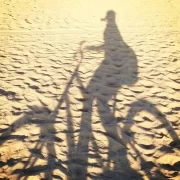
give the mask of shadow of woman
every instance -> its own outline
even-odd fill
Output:
[[[78,179],[84,180],[88,179],[88,176],[94,179],[112,179],[116,180],[119,179],[123,180],[138,179],[138,180],[143,179],[143,175],[147,176],[150,179],[166,179],[159,170],[151,174],[149,171],[153,169],[156,165],[151,162],[147,162],[137,148],[138,144],[131,134],[131,128],[135,123],[133,119],[139,112],[137,111],[137,107],[141,106],[143,110],[148,112],[157,118],[160,124],[157,128],[163,128],[168,131],[173,142],[179,141],[179,139],[176,133],[173,129],[171,125],[165,117],[151,102],[141,99],[134,102],[130,105],[130,109],[126,117],[121,122],[114,116],[115,107],[108,102],[116,99],[116,95],[120,88],[124,85],[130,86],[136,83],[138,79],[138,69],[136,56],[133,50],[126,44],[121,36],[115,21],[115,12],[111,10],[107,12],[106,17],[102,20],[107,22],[104,34],[104,44],[97,46],[87,46],[86,49],[93,51],[104,51],[104,59],[99,67],[97,68],[87,86],[84,90],[86,94],[89,94],[89,98],[84,102],[82,115],[80,125],[80,131],[79,138],[74,159],[74,163],[79,165],[74,169],[73,166],[69,166],[73,179],[80,180]],[[127,157],[131,151],[136,154],[133,161],[139,160],[139,171],[134,170],[132,167],[132,163]],[[96,106],[100,121],[103,128],[99,129],[97,124],[93,124],[93,118],[94,108]],[[89,168],[94,167],[94,166],[102,169],[101,173],[89,173]],[[106,136],[108,145],[100,145],[97,143],[97,139],[103,144],[103,140],[101,140],[102,135]],[[113,143],[120,146],[119,151],[117,147],[115,152],[113,148],[114,147]],[[102,159],[101,152],[103,148],[105,149],[103,153],[108,153]],[[149,131],[152,128],[146,127]],[[118,126],[120,122],[123,126]],[[157,132],[154,129],[153,132]]]
[[[116,92],[120,89],[122,85],[132,85],[138,80],[137,76],[138,72],[136,55],[130,47],[126,44],[121,36],[115,21],[115,12],[111,10],[107,12],[105,19],[100,19],[107,22],[106,27],[104,33],[104,44],[97,46],[87,46],[86,49],[93,51],[104,51],[104,59],[101,64],[97,69],[94,74],[89,83],[85,89],[85,92],[89,94],[89,99],[84,102],[84,106],[81,120],[80,129],[80,133],[76,151],[77,155],[76,157],[76,162],[83,165],[80,170],[76,170],[75,175],[75,179],[87,179],[87,175],[88,159],[90,155],[89,145],[91,141],[92,142],[94,150],[98,152],[98,148],[93,136],[92,122],[93,104],[95,101],[97,108],[98,113],[102,125],[105,130],[105,135],[109,138],[113,138],[117,141],[123,145],[123,141],[118,137],[116,127],[117,121],[114,116],[113,111],[108,103],[111,100],[116,97]],[[129,171],[134,177],[134,173],[139,177],[136,172],[131,169],[127,159],[125,159],[125,163],[121,164],[122,172],[125,174],[126,178]],[[107,161],[110,161],[111,153],[111,143],[109,142],[108,150]],[[111,131],[109,131],[109,126],[112,126]],[[109,170],[108,164],[106,167],[107,171]],[[105,175],[102,179],[106,179]],[[115,172],[113,175],[115,179]],[[86,107],[90,107],[87,109]],[[78,157],[80,158],[78,161]]]

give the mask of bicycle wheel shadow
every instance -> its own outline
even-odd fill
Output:
[[[174,153],[172,144],[179,144],[179,138],[177,134],[173,128],[171,123],[167,120],[165,115],[161,113],[161,112],[156,106],[156,105],[151,102],[144,99],[136,99],[138,100],[130,104],[130,108],[127,115],[124,119],[120,118],[117,131],[123,133],[125,138],[122,137],[122,140],[125,139],[123,142],[128,149],[127,151],[133,154],[133,151],[136,155],[136,161],[139,161],[140,171],[143,172],[143,175],[150,179],[168,179],[162,172],[163,168],[150,158],[157,152],[155,151],[160,151],[163,153]],[[142,111],[150,114],[149,118],[145,116],[146,117],[141,117],[141,110]],[[163,137],[169,138],[170,143],[168,145],[167,143],[163,144]],[[162,139],[162,141],[159,145],[157,139]],[[136,122],[136,116],[141,118],[141,121],[139,118]],[[175,170],[177,171],[180,169],[178,168]],[[133,129],[138,128],[135,130]]]
[[[29,178],[29,176],[33,176],[41,174],[41,178],[46,179],[53,179],[52,171],[56,169],[60,169],[64,173],[68,175],[67,171],[65,169],[57,159],[56,154],[57,156],[55,145],[61,143],[63,140],[56,135],[56,131],[55,126],[62,123],[60,122],[56,122],[55,114],[46,107],[41,107],[33,106],[30,110],[24,113],[24,116],[17,120],[12,124],[6,130],[1,133],[0,141],[0,145],[3,147],[6,142],[10,141],[15,140],[15,146],[17,142],[21,142],[24,144],[28,143],[26,146],[18,147],[17,148],[20,152],[16,155],[16,147],[15,147],[9,151],[9,155],[5,154],[1,159],[0,167],[5,167],[3,166],[8,165],[11,170],[10,176],[15,179],[23,179],[25,180]],[[24,135],[17,135],[22,134],[21,129],[30,131]],[[12,156],[9,158],[8,156]]]

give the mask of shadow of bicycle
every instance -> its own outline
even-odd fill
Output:
[[[13,171],[12,174],[16,175],[16,179],[27,179],[31,175],[39,175],[43,173],[41,179],[45,179],[50,180],[55,178],[81,180],[91,179],[106,180],[111,179],[118,180],[143,179],[144,175],[151,179],[165,179],[156,164],[148,159],[154,152],[154,137],[166,136],[159,130],[163,129],[166,130],[173,142],[178,141],[178,137],[171,125],[164,115],[159,111],[153,103],[143,99],[138,99],[129,106],[129,110],[126,117],[115,117],[116,108],[115,103],[110,104],[109,101],[115,102],[118,98],[116,97],[120,89],[124,85],[128,85],[130,90],[132,85],[138,81],[138,67],[136,55],[132,49],[126,44],[121,36],[115,20],[115,11],[108,11],[105,18],[101,20],[106,21],[106,27],[104,33],[104,44],[97,46],[87,46],[85,51],[104,51],[104,59],[91,78],[87,86],[84,86],[79,73],[79,68],[84,57],[82,49],[83,42],[80,43],[80,47],[75,55],[79,53],[80,61],[78,64],[58,101],[57,106],[52,111],[46,107],[34,107],[33,110],[26,112],[24,116],[15,122],[6,130],[1,133],[0,142],[2,146],[8,140],[12,138],[18,139],[24,143],[29,139],[25,136],[17,136],[12,133],[16,131],[27,124],[40,128],[38,133],[33,141],[34,147],[29,149],[29,155],[26,160],[16,159],[11,159],[5,163],[1,163],[2,169],[5,165],[14,166],[17,162],[21,162],[21,166]],[[78,130],[74,126],[70,103],[69,93],[70,85],[76,81],[81,89],[81,93],[84,98],[81,102],[83,106],[81,110],[81,116]],[[57,121],[58,110],[62,108],[62,103],[66,103],[66,130],[62,131],[66,137],[64,138],[57,136],[57,127],[65,125],[61,121]],[[135,117],[139,115],[143,110],[154,116],[154,119],[145,119],[137,120]],[[66,156],[65,160],[58,158],[58,154],[61,153],[61,146],[66,146]],[[147,121],[155,125],[148,127],[141,124]],[[93,115],[96,112],[98,119],[94,124]],[[62,177],[54,173],[55,170],[60,170]],[[74,135],[78,133],[78,141]],[[149,141],[144,144],[144,139]],[[41,163],[41,161],[45,160],[45,163]]]

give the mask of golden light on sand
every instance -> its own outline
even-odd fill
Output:
[[[179,179],[179,147],[180,125],[179,121],[180,95],[179,63],[180,53],[180,37],[179,33],[180,23],[179,18],[180,14],[179,1],[175,0],[164,1],[134,0],[89,1],[85,0],[55,0],[49,1],[39,0],[35,1],[27,0],[3,0],[0,4],[1,9],[0,24],[0,122],[0,179],[18,180],[22,179],[27,180],[45,179],[82,180],[98,179],[106,180],[115,179],[119,180],[136,179]]]

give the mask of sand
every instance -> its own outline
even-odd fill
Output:
[[[38,0],[1,0],[0,5],[1,9],[0,22],[0,108],[0,179],[16,180],[60,180],[132,180],[171,179],[176,180],[180,179],[180,72],[180,37],[179,33],[180,25],[180,4],[178,0],[125,0],[98,1],[76,0],[54,0],[50,1]]]

